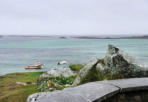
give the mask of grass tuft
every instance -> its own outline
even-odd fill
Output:
[[[85,66],[81,64],[72,64],[68,66],[70,67],[69,68],[72,70],[77,72]]]

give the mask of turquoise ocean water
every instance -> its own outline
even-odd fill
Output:
[[[145,66],[148,66],[148,40],[146,39],[73,39],[75,38],[64,39],[45,37],[4,37],[0,38],[0,75],[3,75],[8,73],[19,72],[32,71],[36,71],[34,70],[25,70],[24,67],[26,65],[32,65],[34,64],[36,59],[38,59],[44,65],[43,69],[37,71],[46,70],[48,70],[52,68],[56,68],[63,67],[57,65],[58,62],[64,60],[68,61],[70,65],[71,64],[80,63],[84,63],[88,61],[92,58],[94,57],[103,58],[105,55],[107,48],[107,44],[112,44],[124,50],[134,56],[137,60],[137,61]]]

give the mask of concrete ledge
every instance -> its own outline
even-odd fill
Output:
[[[103,81],[93,82],[82,85],[72,88],[68,88],[61,91],[53,92],[46,92],[34,94],[28,97],[27,102],[95,102],[100,102],[105,99],[115,95],[116,94],[120,92],[134,91],[143,90],[148,90],[148,78],[134,78],[130,79],[125,79],[117,80]]]
[[[132,78],[130,79],[125,79],[115,80],[111,80],[107,82],[108,84],[116,86],[120,88],[120,92],[134,91],[143,90],[148,90],[148,78]]]

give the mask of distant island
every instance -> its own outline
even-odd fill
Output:
[[[85,39],[148,39],[148,35],[144,35],[146,36],[125,36],[121,37],[123,36],[119,37],[115,37],[117,36],[111,37],[107,37],[93,36],[76,36],[72,38]]]
[[[103,36],[91,35],[81,36],[83,35],[79,36],[71,35],[72,36],[64,35],[56,35],[50,36],[52,35],[48,35],[44,34],[46,35],[0,35],[0,39],[2,37],[46,37],[53,38],[66,39],[70,38],[85,39],[148,39],[148,33],[147,35],[137,36],[139,35],[131,36],[123,36],[125,35],[121,36],[123,35],[119,36],[114,35],[112,36]]]

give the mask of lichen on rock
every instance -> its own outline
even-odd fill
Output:
[[[118,48],[112,45],[109,45],[108,48],[108,50],[106,55],[104,59],[104,70],[102,71],[107,72],[108,72],[114,75],[116,75],[120,74],[124,75],[125,78],[134,77],[143,77],[148,75],[146,70],[145,69],[145,68],[139,66],[136,61],[134,57],[133,57],[127,53],[126,53]]]
[[[85,65],[83,69],[81,69],[76,78],[73,84],[74,85],[82,84],[88,82],[93,81],[102,80],[107,78],[108,79],[129,78],[140,77],[144,77],[148,76],[148,70],[145,69],[147,68],[140,67],[137,63],[134,57],[133,57],[127,53],[112,45],[108,45],[108,49],[106,55],[103,59],[96,59],[89,62],[89,63]]]

